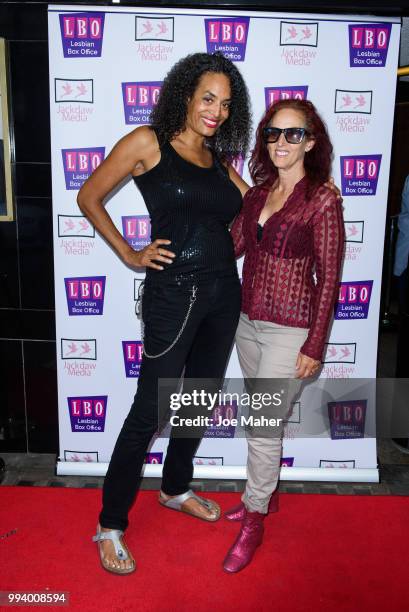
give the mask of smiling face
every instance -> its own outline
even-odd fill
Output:
[[[206,137],[212,137],[220,126],[228,119],[231,100],[231,90],[229,78],[224,73],[216,73],[208,72],[203,74],[193,95],[188,104],[188,109],[186,123],[186,128],[191,130],[200,135]]]
[[[292,171],[301,172],[304,167],[304,159],[305,153],[312,149],[315,141],[306,134],[303,139],[299,144],[291,144],[286,141],[283,131],[276,143],[267,143],[270,159],[279,171],[287,172]],[[283,108],[274,114],[269,124],[270,127],[285,128],[306,128],[305,118],[303,113],[290,108]]]

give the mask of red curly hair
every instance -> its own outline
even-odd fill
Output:
[[[305,128],[309,133],[306,137],[313,137],[315,141],[314,147],[305,154],[304,167],[309,183],[307,190],[307,198],[310,198],[314,190],[327,181],[330,177],[333,147],[329,137],[326,125],[319,115],[314,105],[308,100],[291,99],[277,101],[267,109],[257,128],[255,145],[249,163],[249,171],[254,184],[260,187],[269,189],[278,177],[278,170],[271,161],[267,147],[263,137],[263,128],[268,126],[276,113],[283,109],[290,109],[302,113],[305,119]]]

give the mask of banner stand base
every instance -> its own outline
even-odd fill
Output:
[[[379,470],[375,468],[357,468],[353,469],[343,468],[324,468],[282,467],[280,471],[280,479],[284,481],[314,481],[337,482],[379,482]],[[246,466],[219,466],[202,465],[194,467],[194,479],[246,480]],[[105,476],[109,463],[68,462],[58,461],[57,466],[57,476]],[[154,464],[144,466],[143,477],[162,477],[162,465]]]

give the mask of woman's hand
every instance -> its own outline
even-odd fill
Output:
[[[342,200],[342,197],[341,192],[334,182],[334,178],[332,177],[330,177],[329,181],[328,181],[323,185],[326,187],[332,190],[336,195],[338,199],[338,200]]]
[[[134,250],[128,251],[124,258],[126,264],[132,267],[147,267],[162,271],[165,268],[153,262],[161,262],[171,264],[175,255],[174,253],[160,246],[163,245],[167,245],[171,244],[171,241],[164,239],[157,239],[139,251]]]
[[[297,359],[296,366],[297,373],[295,377],[297,378],[304,379],[314,375],[320,367],[321,363],[320,361],[316,360],[305,355],[299,352]]]

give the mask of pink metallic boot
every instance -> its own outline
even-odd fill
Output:
[[[223,563],[223,569],[229,573],[235,573],[240,571],[250,563],[257,548],[262,542],[264,530],[263,522],[265,515],[257,512],[250,512],[246,511],[241,526],[240,532],[233,545],[230,549]]]
[[[224,513],[224,518],[230,521],[239,521],[243,520],[245,513],[245,507],[242,501],[241,503]],[[279,507],[279,491],[277,487],[271,496],[268,508],[268,513],[274,513],[278,511]]]

